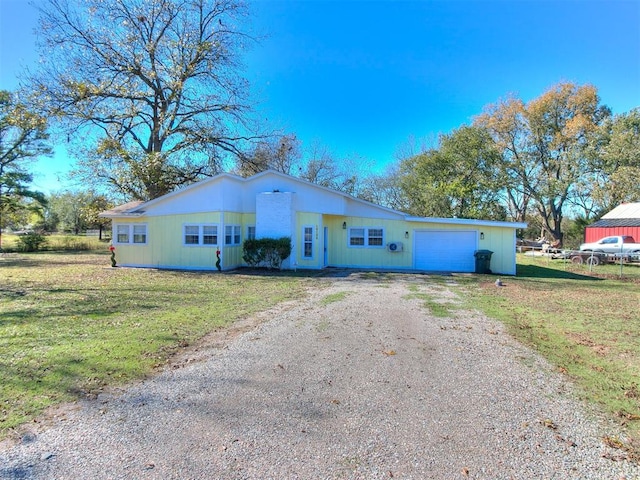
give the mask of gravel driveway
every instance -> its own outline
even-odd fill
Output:
[[[446,303],[458,301],[451,287],[456,277],[432,277],[424,275],[368,275],[353,272],[342,277],[320,278],[307,299],[283,305],[243,322],[237,334],[215,334],[197,349],[191,350],[157,376],[127,389],[68,407],[52,419],[49,426],[24,435],[19,444],[0,447],[0,477],[14,479],[411,479],[640,479],[640,469],[620,458],[622,453],[604,446],[602,436],[619,434],[614,427],[574,399],[565,381],[537,356],[508,337],[499,324],[473,312],[458,311],[449,318],[432,317],[419,295],[431,295]]]

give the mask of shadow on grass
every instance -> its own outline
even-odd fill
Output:
[[[79,264],[98,265],[111,266],[108,257],[109,253],[88,250],[86,251],[59,251],[53,252],[49,251],[26,253],[17,252],[5,253],[0,253],[0,267],[42,267]]]
[[[519,265],[517,267],[517,272],[516,276],[522,278],[565,279],[569,280],[598,281],[604,280],[602,278],[586,275],[550,268],[533,265]]]

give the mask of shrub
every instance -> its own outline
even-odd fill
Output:
[[[22,252],[35,252],[40,250],[46,243],[46,239],[44,235],[34,232],[30,232],[23,235],[18,236],[16,240],[17,245],[17,249]]]
[[[291,239],[288,237],[272,238],[249,239],[244,241],[243,246],[243,260],[251,267],[265,266],[268,268],[275,268],[280,269],[282,262],[290,256],[292,249]]]

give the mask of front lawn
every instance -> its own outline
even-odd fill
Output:
[[[469,305],[505,323],[513,336],[536,349],[556,366],[558,370],[574,381],[584,398],[597,404],[627,426],[632,439],[628,446],[636,457],[640,451],[640,296],[638,266],[625,266],[623,278],[619,278],[620,267],[616,265],[595,267],[591,272],[586,265],[573,265],[558,261],[518,256],[517,277],[500,277],[505,286],[499,288],[495,284],[496,276],[474,276],[471,282]]]
[[[96,393],[108,386],[121,385],[149,374],[181,348],[192,343],[208,333],[280,302],[303,297],[309,279],[302,274],[249,275],[238,272],[224,274],[112,268],[106,251],[101,254],[67,253],[7,254],[0,257],[0,439],[21,424],[37,417],[46,407]],[[632,267],[626,267],[622,281],[616,266],[599,267],[591,273],[585,265],[518,256],[518,277],[500,277],[505,286],[497,288],[494,275],[456,275],[469,306],[505,323],[513,336],[536,349],[578,386],[584,397],[628,426],[632,441],[624,445],[630,455],[638,457],[640,442],[640,289]],[[440,277],[426,277],[430,281],[441,281]]]
[[[48,406],[97,393],[107,386],[123,384],[149,374],[180,348],[192,343],[207,333],[280,302],[304,296],[304,279],[281,275],[265,276],[111,268],[108,254],[6,254],[0,257],[0,439],[22,423],[32,420]]]

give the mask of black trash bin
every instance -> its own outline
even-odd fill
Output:
[[[474,252],[475,260],[475,273],[486,274],[492,273],[490,267],[490,263],[493,252],[489,250],[478,250]]]

